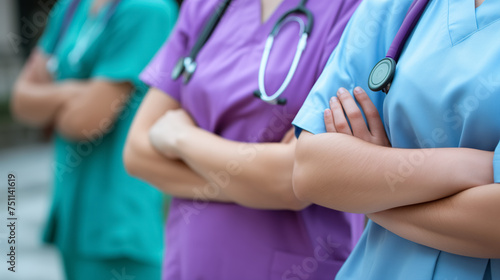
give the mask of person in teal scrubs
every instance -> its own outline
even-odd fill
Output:
[[[139,74],[167,38],[176,21],[178,8],[174,1],[158,0],[83,0],[78,3],[68,0],[60,0],[54,7],[44,34],[23,70],[16,84],[12,101],[12,111],[19,120],[30,125],[55,128],[54,193],[53,203],[44,239],[57,245],[61,252],[64,263],[67,279],[131,279],[159,279],[161,275],[161,264],[163,249],[164,198],[161,193],[143,182],[128,175],[122,162],[122,151],[131,121],[148,87],[138,79]],[[71,9],[76,7],[69,21],[67,16]]]
[[[300,135],[297,146],[294,176],[294,188],[299,198],[338,210],[367,214],[370,220],[360,241],[335,279],[352,279],[477,280],[500,279],[500,203],[500,114],[498,109],[500,102],[500,2],[491,0],[430,1],[405,45],[396,68],[395,77],[388,94],[367,90],[368,77],[375,64],[385,56],[413,1],[407,0],[395,1],[365,0],[354,14],[324,71],[294,121]]]

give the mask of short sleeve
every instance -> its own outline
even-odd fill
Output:
[[[67,11],[70,1],[66,0],[59,0],[53,7],[49,14],[47,22],[42,36],[37,44],[42,51],[47,54],[51,54],[55,51],[56,43],[58,37],[62,26],[66,11]]]
[[[188,12],[190,3],[186,2],[181,8],[179,18],[174,28],[170,37],[157,53],[153,59],[140,75],[140,79],[148,86],[158,88],[172,97],[180,103],[181,79],[173,80],[172,81],[171,74],[179,59],[187,55],[189,46],[188,45],[190,34],[192,31],[189,25],[189,19]]]
[[[323,71],[293,122],[296,128],[297,138],[303,129],[315,134],[326,132],[323,116],[323,111],[329,107],[329,101],[340,87],[344,87],[351,92],[358,85],[365,89],[377,108],[381,113],[385,95],[380,92],[373,92],[368,89],[368,77],[374,65],[385,56],[411,4],[411,0],[394,1],[388,0],[365,0],[359,6],[347,25],[340,40],[338,45],[332,53]]]
[[[328,61],[332,53],[338,45],[341,37],[348,23],[354,12],[355,12],[361,1],[362,0],[350,0],[352,4],[346,5],[342,5],[337,13],[336,13],[334,21],[325,43],[320,59],[320,65],[319,74],[321,73]]]
[[[494,154],[493,164],[494,174],[494,183],[500,183],[500,141],[496,148]]]
[[[174,25],[177,17],[177,8],[173,1],[146,0],[146,1],[123,2],[123,6],[119,6],[117,11],[109,23],[109,28],[106,32],[105,42],[91,73],[91,77],[96,78],[103,78],[116,81],[131,81],[135,86],[142,84],[138,78],[140,73],[149,62],[155,53],[166,39]]]

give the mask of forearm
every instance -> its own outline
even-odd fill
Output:
[[[498,184],[492,184],[469,189],[447,198],[432,202],[416,205],[397,208],[368,215],[372,220],[394,233],[402,237],[414,242],[451,253],[480,258],[500,258],[500,224],[498,220],[500,213],[500,189]]]
[[[63,84],[59,83],[54,83],[52,78],[46,69],[46,65],[49,58],[37,48],[32,53],[22,70],[14,86],[11,102],[11,109],[15,117],[27,124],[38,126],[43,126],[52,123],[57,112],[61,106],[69,97]]]
[[[267,143],[255,144],[232,141],[223,138],[199,128],[193,127],[186,136],[180,139],[177,146],[180,157],[194,170],[206,180],[221,187],[221,191],[237,203],[249,207],[263,209],[282,209],[299,210],[304,208],[310,204],[299,200],[293,192],[292,181],[293,163],[295,144],[285,143]]]
[[[317,135],[301,135],[297,147],[294,179],[295,189],[299,197],[327,207],[348,212],[371,213],[398,207],[431,201],[452,195],[464,190],[475,186],[488,184],[493,182],[493,174],[492,163],[493,153],[482,151],[462,148],[446,149],[399,149],[377,146],[347,135],[336,133],[329,133]]]
[[[124,161],[128,172],[133,176],[143,179],[162,191],[176,197],[187,199],[224,202],[231,202],[218,188],[210,184],[205,180],[189,168],[186,164],[181,161],[167,159],[161,155],[152,147],[147,138],[147,132],[144,137],[140,136],[133,137],[128,139],[124,153]]]
[[[66,100],[60,108],[55,118],[56,130],[67,138],[74,140],[90,140],[97,137],[102,137],[109,132],[130,97],[132,87],[128,82],[119,83],[110,81],[94,79],[83,81],[72,81],[66,85],[67,93],[71,94],[72,98]]]
[[[132,175],[150,183],[164,192],[180,198],[202,200],[228,201],[218,189],[212,189],[210,185],[181,161],[176,161],[170,160],[157,152],[151,144],[149,137],[150,129],[159,118],[169,110],[174,110],[179,108],[178,102],[161,91],[152,87],[142,102],[142,103],[130,128],[124,151],[124,163],[128,172]]]
[[[15,86],[13,96],[11,103],[12,111],[15,117],[24,123],[35,126],[43,126],[54,122],[56,116],[63,105],[68,99],[72,97],[72,93],[67,91],[67,89],[64,85],[64,83],[54,83],[38,84],[27,81],[18,81]]]

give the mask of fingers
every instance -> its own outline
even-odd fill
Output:
[[[354,90],[354,95],[356,99],[360,105],[365,115],[370,131],[372,135],[377,136],[386,135],[384,126],[380,116],[377,109],[369,97],[364,90],[360,87],[356,87]]]
[[[334,133],[337,132],[335,128],[335,127],[332,110],[330,109],[326,109],[324,112],[324,119],[326,131],[330,133]]]
[[[341,103],[343,109],[351,126],[351,130],[356,137],[363,139],[370,136],[370,133],[367,126],[362,113],[355,100],[354,99],[345,88],[340,88],[337,93],[337,95]]]
[[[330,101],[330,107],[333,114],[333,117],[335,128],[338,133],[342,133],[350,135],[352,135],[352,132],[350,127],[344,114],[344,110],[342,107],[342,105],[337,97],[332,97]]]
[[[330,109],[324,110],[324,119],[327,132],[336,132],[354,136],[371,143],[384,146],[390,146],[390,142],[387,137],[384,126],[377,109],[363,89],[357,86],[354,91],[355,100],[345,88],[340,88],[337,93],[337,97],[332,97],[330,101]],[[363,112],[367,121],[363,118]],[[356,101],[359,103],[360,109]]]

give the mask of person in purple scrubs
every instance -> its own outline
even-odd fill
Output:
[[[305,50],[293,78],[281,97],[287,99],[286,105],[270,105],[252,95],[259,86],[259,68],[267,38],[278,19],[286,12],[299,4],[300,0],[236,0],[230,5],[213,33],[196,58],[197,68],[189,83],[171,79],[172,72],[179,58],[187,55],[220,2],[215,0],[189,0],[184,2],[178,22],[170,38],[142,74],[141,79],[152,87],[142,104],[131,128],[124,153],[125,164],[129,172],[175,197],[172,202],[167,225],[167,247],[163,270],[163,279],[185,280],[196,279],[240,280],[289,279],[333,279],[355,245],[363,230],[364,219],[362,215],[341,212],[306,203],[296,198],[292,186],[292,175],[296,140],[293,135],[291,122],[326,64],[359,0],[314,0],[307,3],[314,16],[314,25]],[[300,36],[298,23],[289,22],[283,26],[275,40],[265,72],[265,87],[267,92],[275,92],[282,84],[290,68]]]

